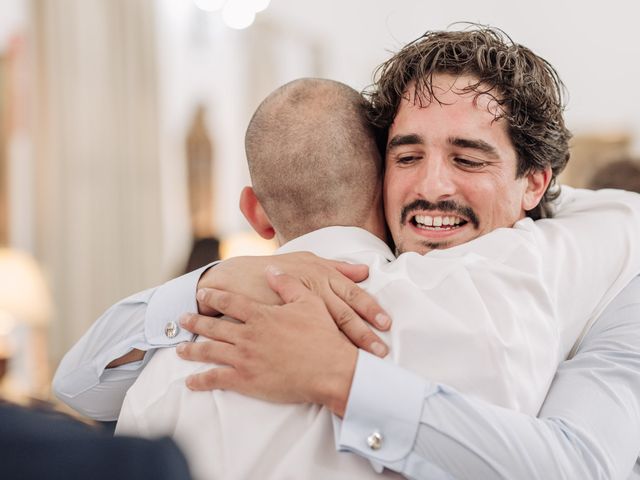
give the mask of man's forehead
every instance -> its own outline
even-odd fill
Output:
[[[517,156],[509,130],[509,123],[504,114],[498,99],[472,76],[434,75],[428,90],[427,85],[421,87],[413,82],[409,85],[389,131],[387,142],[387,154],[398,146],[405,145],[431,144],[432,142],[479,151],[495,159],[513,159],[514,166],[517,161]]]
[[[442,73],[418,82],[413,79],[408,85],[402,97],[402,102],[411,106],[422,108],[427,108],[432,104],[447,105],[462,101],[471,102],[476,108],[489,112],[496,120],[504,116],[504,110],[501,104],[501,95],[496,89],[480,82],[476,77],[469,75],[457,75]]]

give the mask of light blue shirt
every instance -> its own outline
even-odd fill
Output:
[[[188,312],[197,313],[196,290],[200,276],[211,264],[165,283],[159,287],[140,292],[117,303],[100,316],[92,326],[64,357],[60,363],[53,379],[53,391],[59,399],[82,414],[99,421],[113,421],[117,420],[125,395],[157,348],[172,346],[192,339],[193,335],[178,326],[180,316]],[[133,349],[137,349],[147,352],[143,360],[114,368],[105,368],[110,363]]]
[[[434,384],[364,352],[360,352],[344,419],[337,443],[338,448],[366,457],[377,467],[386,467],[413,479],[568,479],[575,480],[640,478],[639,473],[631,473],[640,450],[640,277],[637,277],[608,307],[584,338],[575,356],[561,364],[546,400],[537,418],[495,406],[457,392],[447,386]],[[375,431],[382,437],[381,447],[374,451],[366,441]]]

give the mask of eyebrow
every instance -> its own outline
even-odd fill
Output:
[[[455,137],[450,137],[448,140],[449,144],[462,148],[477,150],[486,154],[494,159],[498,159],[499,155],[497,149],[490,144],[480,139],[470,139]]]
[[[417,134],[408,134],[404,135],[397,135],[392,138],[389,142],[387,146],[387,152],[388,152],[400,146],[407,145],[413,145],[424,144],[424,140],[422,136]]]

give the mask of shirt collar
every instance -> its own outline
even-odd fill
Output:
[[[384,256],[389,261],[395,260],[395,256],[386,243],[366,230],[358,227],[332,226],[316,230],[296,238],[286,243],[277,250],[276,254],[288,253],[296,251],[309,251],[319,256],[333,258],[345,256],[360,251],[373,251]]]

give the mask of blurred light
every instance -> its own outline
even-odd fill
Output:
[[[16,321],[14,317],[9,313],[3,310],[0,310],[0,338],[10,335],[13,331],[16,325]]]
[[[0,248],[0,311],[6,312],[19,321],[34,326],[44,326],[49,322],[52,311],[52,302],[48,288],[40,268],[36,261],[28,254],[17,250],[6,248]]]
[[[274,240],[267,240],[261,237],[256,232],[243,231],[231,235],[221,240],[220,249],[220,258],[224,259],[237,256],[250,255],[269,255],[273,254],[277,246]]]
[[[256,14],[257,13],[258,13],[265,10],[269,5],[270,4],[270,0],[247,0],[247,2]]]
[[[231,28],[238,29],[244,29],[250,26],[254,22],[255,16],[255,12],[251,3],[244,0],[229,0],[225,5],[222,13],[222,17],[226,25]]]
[[[227,0],[194,0],[194,4],[201,10],[209,12],[213,12],[221,9],[225,4]]]

